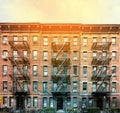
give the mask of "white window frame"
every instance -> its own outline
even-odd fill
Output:
[[[48,66],[43,66],[43,76],[48,76]]]
[[[43,45],[46,46],[48,45],[48,37],[45,38],[44,36],[43,41]]]

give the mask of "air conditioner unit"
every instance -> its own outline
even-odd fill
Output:
[[[7,75],[7,72],[3,72],[3,75]]]

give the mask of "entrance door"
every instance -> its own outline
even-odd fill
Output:
[[[102,110],[103,108],[103,102],[102,98],[97,98],[97,107],[101,108],[99,109]]]
[[[57,101],[57,110],[63,109],[63,98],[58,98]]]
[[[24,109],[25,107],[24,101],[24,97],[22,96],[17,96],[16,99],[16,107],[17,111],[19,109]]]

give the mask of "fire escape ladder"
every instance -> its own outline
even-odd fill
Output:
[[[57,52],[56,56],[52,58],[52,62],[53,66],[55,66],[57,70],[56,69],[55,74],[52,75],[52,78],[53,82],[57,84],[56,90],[55,88],[53,92],[52,91],[53,96],[64,95],[70,94],[70,91],[67,89],[70,82],[69,83],[70,79],[69,81],[70,77],[69,79],[70,76],[68,74],[69,66],[70,64],[68,56],[69,54],[69,45],[70,47],[69,43],[65,43],[61,44],[52,43],[52,48],[53,52]]]
[[[11,47],[12,50],[15,51],[13,50],[17,51],[18,55],[19,56],[15,57],[11,54],[11,56],[9,58],[13,66],[15,65],[17,67],[18,73],[9,74],[12,80],[16,82],[18,85],[16,91],[14,90],[13,92],[15,95],[21,93],[27,95],[25,94],[29,94],[29,90],[28,85],[27,87],[26,85],[27,89],[25,92],[23,87],[22,85],[22,82],[25,81],[28,83],[30,83],[30,78],[28,74],[28,69],[25,69],[25,74],[24,71],[23,67],[24,65],[29,67],[30,63],[29,64],[29,59],[25,59],[22,54],[23,50],[27,50],[28,51],[28,55],[30,50],[28,43],[25,41],[18,41],[16,42],[17,44],[14,43],[14,41],[9,41],[9,43]]]
[[[60,64],[56,73],[56,75],[57,75],[63,66],[64,64],[67,60],[67,58],[63,60],[61,64]]]
[[[56,56],[56,60],[57,58],[64,48],[65,47],[65,43],[64,43],[61,48],[58,52]]]
[[[106,95],[109,93],[110,93],[110,86],[108,86],[109,84],[111,75],[108,75],[108,68],[107,70],[110,61],[111,59],[108,53],[109,47],[110,49],[111,42],[107,42],[103,44],[104,43],[96,43],[98,42],[94,43],[93,44],[91,49],[94,50],[101,51],[96,59],[94,58],[92,59],[92,63],[90,64],[95,65],[98,67],[99,67],[99,68],[95,75],[93,73],[92,79],[91,77],[92,81],[96,81],[97,83],[97,88],[96,92],[94,92],[91,94],[99,96]],[[102,52],[103,52],[106,51],[106,56],[102,56]],[[105,65],[106,69],[104,71],[104,67]]]

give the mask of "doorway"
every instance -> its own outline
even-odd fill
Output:
[[[101,98],[97,98],[97,107],[101,108],[99,109],[102,110],[103,108],[103,99]]]
[[[57,98],[57,110],[63,109],[63,99],[64,98],[61,97]]]
[[[24,109],[25,108],[24,97],[22,96],[16,96],[16,108],[17,110]]]

